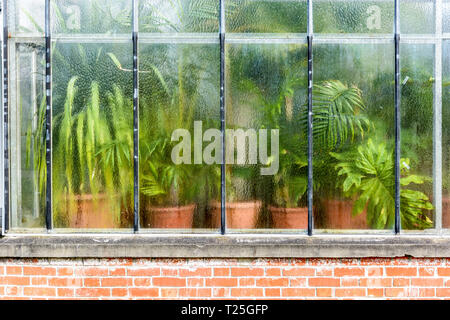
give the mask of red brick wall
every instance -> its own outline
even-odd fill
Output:
[[[328,298],[339,299],[362,298],[411,298],[418,299],[431,298],[435,299],[450,298],[450,258],[429,259],[407,258],[386,259],[382,258],[365,258],[363,259],[187,259],[28,259],[0,259],[0,298],[5,299],[91,299],[95,298],[106,299],[183,298],[218,299],[227,298],[303,299]]]

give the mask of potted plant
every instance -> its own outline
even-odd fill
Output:
[[[129,226],[129,218],[132,212],[132,190],[133,172],[131,160],[132,148],[132,101],[123,97],[129,96],[130,89],[122,72],[113,67],[112,53],[108,53],[109,48],[114,51],[114,45],[64,44],[57,42],[53,47],[53,81],[52,156],[53,160],[52,203],[55,227],[96,228],[113,228]],[[45,196],[46,171],[45,100],[35,115],[37,124],[36,128],[30,127],[27,133],[27,140],[34,145],[34,150],[41,150],[33,158],[36,187],[41,195]],[[129,9],[117,13],[115,17],[111,15],[78,26],[76,32],[98,30],[100,25],[103,30],[127,29],[125,16],[129,16]],[[69,18],[55,3],[56,21],[58,30],[61,34],[75,32],[65,23]],[[93,17],[105,16],[98,13],[111,9],[94,5],[90,9]],[[37,24],[33,23],[41,31]]]
[[[178,165],[173,163],[171,157],[171,151],[173,145],[168,137],[161,136],[156,141],[146,140],[142,141],[141,149],[141,167],[142,165],[141,191],[142,195],[148,197],[148,200],[143,199],[144,207],[144,227],[151,228],[172,228],[187,229],[192,227],[194,211],[196,206],[193,202],[194,190],[192,183],[194,176],[191,165]]]
[[[293,73],[289,69],[286,74],[285,79],[280,91],[278,99],[272,102],[264,101],[263,105],[265,109],[266,118],[272,120],[270,126],[273,128],[280,128],[280,140],[279,171],[274,175],[272,180],[273,188],[271,203],[268,208],[271,214],[272,222],[272,227],[276,229],[306,229],[308,225],[308,204],[305,196],[308,184],[307,173],[307,146],[306,131],[299,129],[298,120],[293,113],[293,96],[296,88],[301,85],[303,76]],[[303,107],[301,114],[305,111]]]
[[[335,166],[339,175],[345,178],[342,185],[343,191],[356,197],[352,212],[356,216],[367,210],[367,221],[369,226],[375,229],[392,228],[395,220],[394,175],[394,155],[393,148],[389,148],[385,142],[375,142],[369,138],[366,143],[359,145],[356,150],[340,154],[336,153],[331,154],[340,162]],[[412,185],[420,185],[432,179],[418,175],[410,174],[409,159],[401,159],[401,193],[400,214],[402,227],[406,229],[424,229],[432,226],[432,222],[427,214],[433,207],[428,198],[423,192],[405,187]]]
[[[83,109],[75,105],[78,89],[76,85],[78,77],[74,76],[70,80],[67,87],[63,112],[55,116],[53,120],[53,203],[56,225],[61,226],[79,228],[115,228],[125,224],[121,219],[122,213],[130,208],[131,194],[130,182],[133,174],[131,162],[132,130],[132,123],[129,111],[131,107],[130,102],[125,99],[122,92],[118,87],[114,86],[114,93],[105,93],[108,102],[101,107],[99,85],[95,81],[91,83],[90,93],[86,100],[87,104]],[[45,110],[42,105],[37,114],[39,126],[34,130],[30,127],[27,134],[28,141],[32,141],[41,150],[45,150],[45,131],[43,130]],[[45,159],[45,152],[40,152],[33,160],[39,188],[41,194],[45,194],[45,178],[46,174]]]
[[[246,183],[246,180],[254,178],[256,169],[249,166],[240,167],[235,165],[232,169],[229,165],[226,169],[226,194],[227,194],[225,206],[227,228],[234,229],[252,229],[256,227],[262,206],[262,201],[254,198],[252,195],[253,191],[250,186]],[[211,226],[217,228],[221,226],[221,214],[222,210],[220,201],[215,200],[210,202],[209,206],[211,218]]]

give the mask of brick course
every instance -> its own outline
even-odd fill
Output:
[[[450,299],[450,258],[425,259],[421,258],[363,258],[361,259],[0,259],[0,299],[183,299],[333,299]]]

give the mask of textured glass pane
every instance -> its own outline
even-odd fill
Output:
[[[314,213],[317,228],[332,229],[391,229],[394,225],[394,87],[394,58],[394,47],[392,43],[385,44],[322,44],[313,46],[314,62],[314,82],[313,101],[314,123]]]
[[[176,1],[160,0],[139,0],[139,31],[149,33],[159,32],[170,33],[205,33],[218,32],[219,28],[219,0],[180,0]]]
[[[132,65],[132,44],[78,44],[57,42],[53,52],[53,193],[53,215],[55,227],[86,228],[109,228],[128,227],[132,225],[133,209],[133,167],[132,156],[133,140]]]
[[[450,41],[444,41],[443,46],[443,92],[442,103],[443,101],[442,110],[442,125],[443,137],[442,141],[443,161],[443,168],[442,172],[443,182],[443,192],[442,196],[443,200],[442,207],[442,224],[444,228],[450,228]]]
[[[240,33],[306,33],[307,29],[307,6],[305,0],[229,0],[225,2],[226,8],[226,28],[227,32]]]
[[[442,22],[443,20],[443,32],[449,33],[450,31],[450,0],[444,0],[443,4],[442,16],[443,14]]]
[[[45,0],[3,0],[8,2],[8,12],[7,10],[9,32],[13,34],[22,34],[27,33],[40,34],[44,35],[45,4]]]
[[[271,228],[284,229],[290,228],[307,229],[307,137],[305,104],[307,100],[307,54],[306,45],[298,44],[245,44],[234,45],[228,44],[227,49],[227,94],[226,98],[227,152],[227,176],[226,195],[227,227],[231,229]]]
[[[163,228],[182,229],[219,227],[215,222],[220,213],[220,160],[221,154],[219,109],[219,47],[215,44],[140,44],[140,188],[141,226],[145,228]]]
[[[402,44],[400,49],[401,57],[401,77],[402,81],[401,94],[401,171],[402,175],[401,206],[402,229],[423,229],[432,227],[434,219],[433,214],[434,210],[430,200],[433,190],[432,172],[433,168],[433,99],[434,77],[433,73],[434,57],[434,45],[418,45]]]
[[[105,33],[109,34],[124,33],[130,33],[132,29],[131,26],[131,5],[132,1],[128,0],[116,0],[112,1],[108,0],[54,0],[52,3],[52,33],[70,34],[83,33],[92,34]]]
[[[415,34],[435,33],[434,0],[404,0],[400,2],[400,29],[401,33],[417,33]]]
[[[33,228],[42,227],[46,224],[44,218],[45,196],[46,166],[45,161],[45,138],[44,123],[42,115],[45,110],[44,66],[45,64],[43,43],[23,43],[11,48],[10,63],[11,102],[10,117],[11,126],[10,131],[11,183],[10,197],[11,201],[11,228]]]
[[[319,33],[329,33],[333,34],[342,33],[361,33],[365,34],[384,33],[393,33],[394,9],[394,1],[360,1],[346,0],[342,1],[326,0],[313,0],[313,10],[314,32]]]

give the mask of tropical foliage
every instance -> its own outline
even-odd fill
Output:
[[[338,174],[345,177],[342,187],[344,192],[350,196],[356,195],[357,199],[354,204],[353,215],[359,215],[367,208],[367,222],[374,229],[393,228],[395,216],[394,175],[394,150],[387,147],[384,142],[375,142],[370,138],[364,143],[359,145],[355,151],[340,154],[336,153],[331,153],[339,162],[336,166]],[[430,228],[432,224],[430,218],[425,214],[434,208],[428,198],[423,192],[405,188],[410,185],[419,185],[431,180],[430,178],[412,174],[409,165],[409,159],[401,159],[401,194],[400,213],[402,225],[405,229]]]
[[[65,206],[65,198],[83,194],[108,194],[119,209],[114,214],[133,213],[133,113],[132,60],[130,44],[66,43],[56,41],[53,47],[53,171],[54,207]],[[390,105],[393,95],[384,88],[392,86],[391,73],[380,67],[357,77],[352,70],[362,69],[365,49],[354,55],[351,65],[340,62],[342,57],[339,47],[329,46],[327,55],[316,49],[315,64],[325,66],[316,73],[313,90],[314,198],[319,200],[337,191],[340,197],[354,201],[353,215],[366,211],[370,228],[391,228],[394,220],[394,164],[391,138],[393,115]],[[220,196],[220,167],[216,165],[175,165],[170,157],[175,142],[170,139],[174,129],[187,129],[193,137],[193,121],[202,120],[205,128],[219,128],[219,54],[217,44],[142,44],[140,48],[140,102],[139,115],[140,197],[143,211],[146,203],[158,206],[177,206],[195,202],[205,204]],[[307,185],[307,111],[306,107],[307,69],[306,45],[302,44],[229,44],[226,48],[226,80],[227,126],[232,129],[244,122],[256,129],[280,129],[280,169],[274,177],[260,178],[258,166],[227,166],[227,201],[236,201],[261,198],[267,203],[285,207],[305,206]],[[430,130],[433,119],[432,89],[434,81],[428,72],[416,72],[404,81],[402,89],[402,122],[404,126],[402,170],[401,215],[403,227],[424,229],[432,226],[432,206],[426,194],[431,180],[426,174],[415,174],[428,164],[424,156],[426,150],[431,150]],[[141,33],[218,33],[218,1],[212,0],[139,1],[139,27]],[[227,33],[301,33],[306,31],[306,2],[285,2],[233,0],[226,2]],[[81,9],[83,20],[76,26],[57,0],[53,2],[57,33],[111,34],[132,32],[129,1],[118,1],[106,7],[102,0],[82,1]],[[30,125],[27,134],[27,151],[35,150],[34,156],[28,155],[28,162],[34,169],[36,187],[41,195],[45,195],[45,101],[41,102],[35,116],[37,125]],[[364,13],[367,6],[342,3],[325,9],[316,22],[318,29],[333,32],[347,32],[362,29],[362,19],[349,20],[342,12]],[[36,29],[42,31],[37,22],[33,20]],[[326,68],[337,70],[329,74]],[[239,183],[246,186],[239,190]]]

